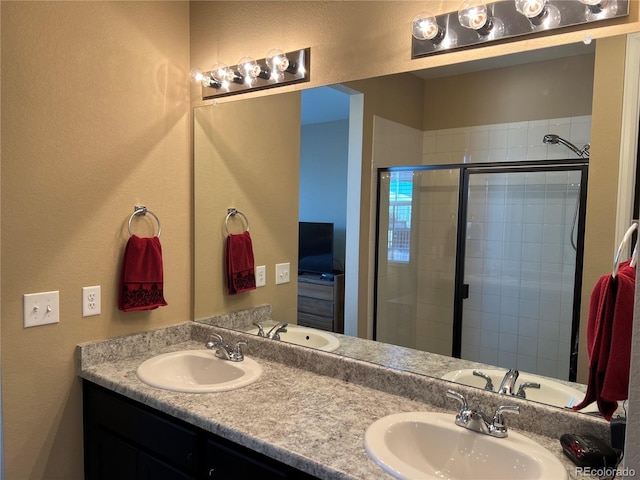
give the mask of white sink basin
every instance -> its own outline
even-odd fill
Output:
[[[409,412],[386,416],[370,425],[365,434],[365,448],[370,458],[380,467],[395,478],[402,479],[462,479],[525,480],[542,479],[565,480],[569,478],[563,464],[549,451],[537,443],[516,432],[510,431],[507,438],[495,438],[454,425],[454,415],[430,412]]]
[[[515,384],[516,391],[520,384],[524,382],[533,382],[540,383],[540,389],[530,388],[526,389],[526,398],[535,401],[558,407],[569,407],[576,405],[582,401],[585,395],[584,393],[576,389],[548,378],[528,373],[521,372]],[[473,369],[463,369],[449,372],[441,377],[444,379],[470,386],[484,388],[486,382],[483,378],[473,375]],[[482,372],[490,376],[493,382],[494,390],[498,389],[507,370],[495,369],[478,369]],[[597,406],[594,404],[580,410],[582,412],[598,412]]]
[[[298,345],[310,347],[329,352],[335,351],[340,345],[339,339],[329,333],[314,329],[290,324],[287,327],[287,332],[282,332],[279,334],[282,341]],[[253,334],[258,334],[258,327],[247,332]],[[272,327],[264,327],[265,333]]]
[[[246,386],[256,381],[262,373],[262,367],[252,359],[246,357],[240,362],[233,362],[216,357],[214,350],[187,350],[158,355],[143,362],[137,369],[137,376],[143,382],[154,387],[175,391],[197,393],[218,392],[230,390]]]

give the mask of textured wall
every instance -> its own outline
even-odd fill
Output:
[[[80,383],[74,372],[74,347],[79,343],[172,324],[191,319],[191,175],[188,86],[189,24],[187,2],[2,2],[2,321],[2,384],[7,479],[79,479],[83,476],[81,397]],[[135,204],[145,204],[162,220],[166,307],[150,312],[122,313],[115,306],[120,260],[128,234],[126,224]],[[60,324],[23,329],[22,294],[51,290],[60,291]],[[81,286],[102,286],[102,315],[81,318]],[[143,237],[151,234],[156,225],[143,219],[134,222],[134,232]]]

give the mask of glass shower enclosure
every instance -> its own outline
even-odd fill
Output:
[[[586,195],[587,165],[584,160],[403,167],[378,170],[378,204],[374,331],[376,340],[431,352],[567,380],[575,380],[576,370]]]

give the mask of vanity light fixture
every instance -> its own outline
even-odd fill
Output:
[[[250,57],[242,57],[236,65],[230,67],[220,62],[215,63],[209,72],[203,72],[195,67],[190,73],[191,81],[202,86],[202,99],[206,100],[226,96],[309,81],[310,77],[310,48],[289,52],[284,52],[278,49],[270,50],[265,59],[257,60]]]
[[[434,54],[442,53],[455,48],[479,46],[490,41],[512,38],[529,34],[551,31],[561,28],[586,24],[598,21],[626,16],[629,14],[629,0],[496,0],[489,3],[489,0],[465,0],[457,11],[434,16],[419,14],[412,20],[412,58],[418,58]]]

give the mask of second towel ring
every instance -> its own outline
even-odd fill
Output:
[[[128,230],[130,235],[133,235],[131,228],[132,219],[136,216],[143,216],[149,213],[156,221],[158,225],[158,231],[155,237],[160,237],[161,231],[161,224],[158,216],[151,211],[146,208],[146,206],[135,206],[134,211],[130,217],[128,223]]]
[[[241,212],[234,208],[230,208],[229,207],[227,216],[225,218],[225,228],[227,232],[227,234],[230,234],[228,223],[230,217],[237,215],[239,215],[243,218],[246,225],[246,227],[245,231],[249,231],[249,222],[247,217]]]

